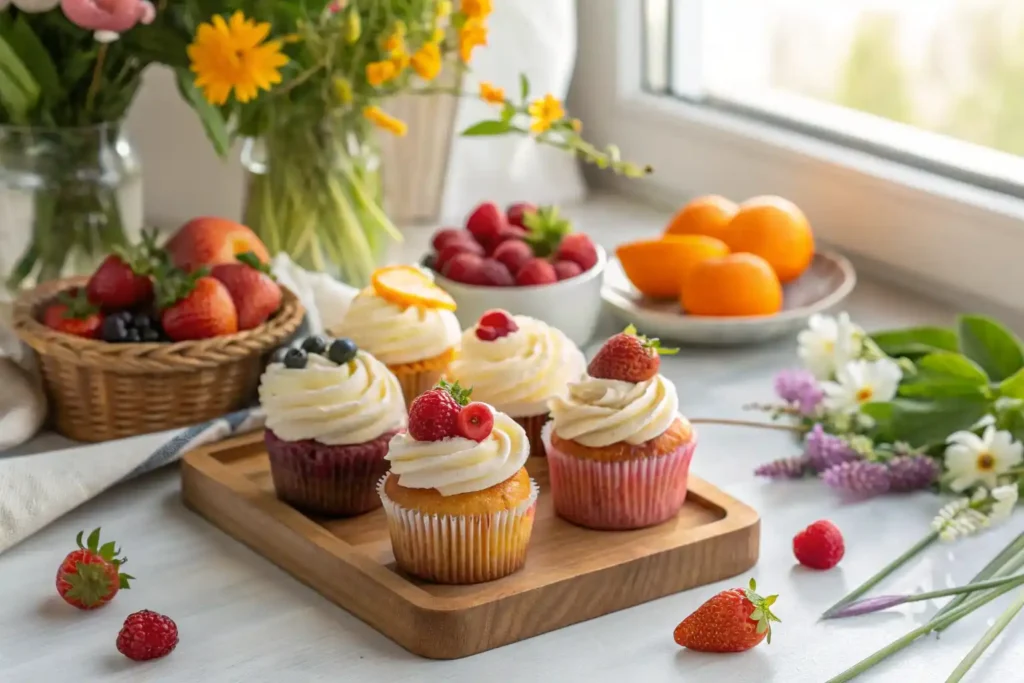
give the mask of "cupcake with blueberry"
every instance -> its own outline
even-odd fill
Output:
[[[586,359],[577,346],[560,331],[538,320],[524,316],[513,316],[504,310],[492,310],[484,314],[477,324],[463,332],[459,355],[446,370],[446,376],[472,388],[474,397],[489,404],[517,421],[525,430],[531,443],[532,455],[543,456],[542,428],[549,418],[548,402],[553,398],[567,396],[569,383],[579,380],[586,372]]]
[[[295,507],[311,513],[328,516],[350,516],[360,514],[381,506],[375,486],[389,468],[385,458],[390,440],[404,429],[407,419],[405,404],[399,382],[385,365],[348,339],[329,340],[319,336],[311,336],[298,347],[279,350],[261,377],[259,396],[266,418],[265,441],[269,456],[272,476],[277,496]]]
[[[379,269],[373,273],[370,286],[361,291],[352,302],[341,323],[333,332],[350,338],[360,347],[371,353],[394,373],[401,384],[407,403],[435,385],[454,356],[462,332],[454,312],[456,302],[443,290],[436,286],[425,272],[412,266],[393,266]]]
[[[567,396],[553,399],[550,405],[552,420],[544,429],[552,498],[557,514],[571,522],[593,529],[632,529],[655,525],[675,516],[685,501],[689,468],[697,440],[693,427],[680,413],[675,385],[659,373],[661,353],[675,353],[670,349],[661,349],[658,340],[638,336],[632,326],[607,341],[589,364],[585,378],[569,385]]]
[[[386,513],[395,560],[400,570],[424,580],[448,584],[468,584],[493,580],[512,574],[524,565],[538,498],[538,488],[524,468],[531,449],[524,430],[513,419],[483,402],[469,402],[469,391],[443,381],[416,399],[409,410],[409,430],[392,438],[387,456],[392,470],[379,484],[379,493]]]

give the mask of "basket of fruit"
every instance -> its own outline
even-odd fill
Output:
[[[162,250],[150,238],[140,248],[109,255],[91,277],[50,281],[22,294],[14,306],[14,327],[19,337],[37,352],[55,429],[75,440],[98,442],[203,422],[248,405],[254,394],[266,356],[297,331],[305,311],[295,295],[277,284],[269,273],[265,246],[245,227],[225,221],[191,229],[189,224]],[[221,241],[230,247],[221,253],[201,254],[192,243]],[[183,233],[197,238],[179,241]]]

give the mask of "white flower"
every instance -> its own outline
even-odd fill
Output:
[[[989,488],[996,488],[1000,475],[1021,462],[1024,457],[1024,446],[1018,441],[1014,441],[1009,431],[1000,431],[991,425],[986,427],[981,438],[969,431],[958,431],[949,436],[947,440],[948,445],[945,451],[945,466],[951,489],[955,491],[962,491],[975,484],[982,483]]]
[[[999,522],[1008,518],[1011,514],[1018,501],[1018,488],[1016,484],[995,487],[991,492],[993,500],[991,511],[989,517],[992,522]]]
[[[103,30],[98,30],[94,32],[94,39],[100,43],[111,43],[117,41],[119,38],[120,34],[116,32]]]
[[[874,361],[858,360],[847,362],[836,370],[836,381],[822,382],[822,388],[825,394],[824,403],[826,410],[842,414],[852,414],[857,412],[863,404],[870,402],[886,402],[895,397],[902,373],[898,364],[890,358],[884,358]]]
[[[810,318],[807,330],[802,331],[798,336],[798,354],[807,368],[820,380],[831,379],[836,370],[848,361],[859,358],[863,349],[864,331],[852,322],[848,314],[843,312],[837,318],[821,315],[815,315]]]
[[[940,541],[951,542],[959,538],[971,535],[991,525],[990,519],[986,515],[971,507],[971,500],[967,498],[960,498],[949,503],[942,508],[932,522],[932,528],[939,533]]]
[[[17,8],[25,12],[32,13],[40,13],[52,10],[59,6],[61,0],[0,0],[0,10],[6,8],[9,4],[13,4]]]

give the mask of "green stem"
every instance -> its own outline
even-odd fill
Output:
[[[1009,544],[980,571],[970,580],[971,584],[991,578],[1014,557],[1024,550],[1024,533],[1021,533]],[[956,598],[945,605],[934,615],[933,619],[937,618],[960,605],[967,597],[966,593]]]
[[[99,88],[104,64],[109,47],[109,43],[103,43],[99,49],[95,66],[89,88],[87,92],[85,103],[85,111],[87,115],[92,111],[95,98]]]
[[[958,683],[999,635],[1024,607],[1024,591],[1022,591],[1010,606],[1009,605],[996,621],[985,633],[947,679],[946,683]]]
[[[909,549],[870,578],[826,610],[823,616],[827,616],[834,610],[862,596],[895,571],[938,539],[938,531],[932,531],[916,543]]]
[[[1014,573],[1024,566],[1024,551],[1020,551],[1001,567],[993,573],[993,578],[1005,577]],[[986,594],[976,594],[971,596],[963,603],[967,605],[973,601],[977,601],[983,598]],[[936,629],[939,633],[944,630],[947,626],[941,626]],[[932,622],[936,621],[937,617],[933,617]]]

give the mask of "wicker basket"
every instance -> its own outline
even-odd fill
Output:
[[[19,296],[12,318],[17,335],[38,353],[45,389],[57,431],[75,440],[97,442],[199,423],[246,406],[254,395],[265,357],[296,331],[305,312],[295,295],[285,288],[281,309],[272,319],[252,330],[206,340],[171,343],[111,344],[56,332],[38,321],[43,307],[63,291],[85,284],[86,278],[72,278],[48,282]]]

